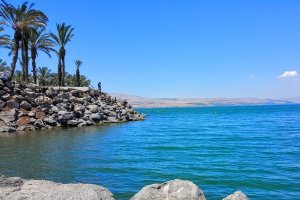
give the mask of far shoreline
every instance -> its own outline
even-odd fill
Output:
[[[183,108],[212,108],[229,107],[247,107],[264,106],[300,106],[300,103],[292,103],[288,104],[248,104],[230,105],[204,105],[198,106],[194,105],[190,106],[170,106],[152,107],[139,107],[135,106],[134,108],[138,110],[143,109],[164,109]]]

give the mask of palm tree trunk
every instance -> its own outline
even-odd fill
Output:
[[[12,80],[14,75],[15,70],[18,57],[18,53],[20,40],[20,32],[16,31],[14,35],[14,40],[13,55],[13,59],[11,65],[9,79]]]
[[[33,76],[34,83],[37,84],[36,68],[36,55],[33,49],[31,51],[32,62]]]
[[[76,72],[76,86],[79,87],[80,87],[80,74],[79,67],[77,67]]]
[[[22,38],[22,46],[21,44],[22,48],[21,47],[22,61],[21,63],[22,67],[22,82],[24,83],[26,79],[26,75],[25,62],[25,52],[24,48],[25,49],[24,41]]]
[[[62,86],[62,70],[61,67],[62,69],[61,64],[61,60],[59,56],[58,69],[58,85],[61,86]]]
[[[62,60],[62,70],[61,68],[62,72],[62,86],[65,86],[65,58],[63,55]]]
[[[29,63],[28,48],[28,42],[25,38],[24,43],[24,54],[25,64],[24,62],[25,70],[25,74],[26,82],[29,82],[29,69],[28,65],[29,67]]]

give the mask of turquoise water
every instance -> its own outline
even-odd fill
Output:
[[[25,178],[44,179],[67,183],[72,182],[81,182],[98,184],[108,188],[115,194],[117,199],[127,199],[147,184],[164,181],[177,178],[191,180],[203,189],[208,200],[222,199],[227,195],[237,190],[242,190],[252,199],[300,199],[300,105],[295,105],[285,106],[214,107],[195,108],[139,109],[148,116],[145,121],[127,123],[119,125],[102,126],[79,129],[75,128],[56,131],[48,131],[32,133],[18,136],[0,137],[0,173],[10,176],[20,176]]]

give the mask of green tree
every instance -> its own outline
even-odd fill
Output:
[[[28,41],[27,39],[28,35],[28,30],[32,28],[45,27],[48,19],[45,14],[41,11],[33,9],[34,4],[30,4],[28,7],[28,2],[24,2],[21,6],[16,7],[10,4],[3,0],[1,0],[0,9],[1,24],[4,24],[11,27],[14,31],[13,46],[13,57],[11,65],[10,74],[10,79],[12,79],[14,74],[17,61],[18,57],[18,51],[20,47],[20,43],[22,40],[22,50],[27,52],[24,52],[22,58],[23,58],[25,78],[28,76]]]
[[[66,50],[65,48],[66,46],[71,40],[74,35],[73,33],[74,29],[69,25],[67,25],[64,23],[60,24],[57,24],[56,27],[57,31],[57,35],[52,33],[51,34],[52,37],[56,43],[59,47],[59,50],[57,51],[59,59],[58,64],[59,84],[60,86],[64,86],[65,84],[65,79],[66,75],[65,68],[65,62]],[[61,81],[60,79],[61,76]]]
[[[50,76],[51,70],[46,67],[39,67],[37,71],[38,73],[39,82],[42,86],[46,86],[47,83]]]
[[[86,76],[82,75],[80,77],[80,83],[81,87],[90,87],[91,83],[91,82]]]
[[[75,61],[76,69],[76,76],[75,74],[76,78],[76,86],[78,87],[82,86],[80,84],[80,66],[82,65],[82,61],[81,60],[77,60]]]
[[[37,83],[37,79],[36,70],[37,72],[36,65],[36,59],[38,55],[38,51],[41,51],[45,53],[51,58],[51,54],[49,53],[52,51],[56,51],[52,48],[54,47],[54,43],[49,34],[44,33],[44,29],[39,30],[31,29],[29,32],[29,47],[31,51],[32,67],[33,75],[33,79],[35,84]]]

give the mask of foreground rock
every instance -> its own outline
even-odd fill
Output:
[[[100,186],[89,184],[65,184],[55,183],[50,181],[38,180],[24,180],[20,178],[7,178],[0,175],[0,199],[7,200],[69,200],[114,200],[113,195],[109,190]]]
[[[179,199],[186,200],[206,200],[206,199],[202,190],[197,186],[191,182],[189,181],[179,180],[178,179],[170,181],[159,184],[153,184],[145,187],[130,199],[133,200],[151,200],[155,199],[164,200],[181,200]]]
[[[79,88],[62,88],[42,87],[32,84],[22,85],[24,84],[13,84],[9,81],[2,78],[0,80],[0,132],[9,132],[29,130],[47,129],[51,129],[54,127],[72,127],[76,126],[80,127],[85,126],[89,126],[98,123],[118,123],[132,121],[143,120],[144,116],[134,111],[127,101],[119,101],[106,94],[93,89],[85,88],[82,90]]]
[[[100,186],[89,184],[63,184],[42,180],[25,180],[18,177],[12,177],[8,178],[0,174],[0,200],[114,200],[113,194],[107,189]],[[153,199],[162,200],[206,200],[203,191],[196,185],[189,181],[175,179],[175,180],[170,181],[158,184],[153,184],[145,187],[131,198],[131,200],[155,200]],[[240,191],[238,191],[233,194],[226,197],[222,200],[248,200],[247,196]]]
[[[236,191],[236,192],[230,195],[223,199],[224,200],[248,200],[247,196],[243,193],[240,191]]]

